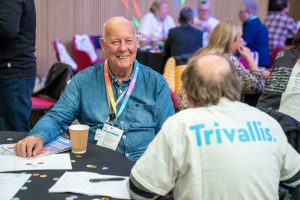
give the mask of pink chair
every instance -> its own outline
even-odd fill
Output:
[[[103,62],[103,60],[99,58],[96,52],[95,46],[94,46],[93,42],[88,35],[84,34],[85,35],[75,35],[72,39],[72,46],[73,50],[74,58],[78,66],[77,72],[82,70],[89,66],[93,65],[97,63]]]

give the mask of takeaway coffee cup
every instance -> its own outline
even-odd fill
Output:
[[[75,124],[77,125],[72,125],[69,127],[69,131],[71,140],[71,149],[73,153],[78,154],[82,154],[86,152],[87,148],[88,136],[89,130],[89,126],[80,124]]]

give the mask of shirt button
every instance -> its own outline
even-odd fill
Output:
[[[11,63],[8,63],[7,66],[9,68],[11,68]]]
[[[126,139],[126,135],[123,135],[123,139]]]
[[[126,153],[125,156],[128,157],[129,155],[129,153]]]

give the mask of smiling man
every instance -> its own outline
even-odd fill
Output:
[[[16,154],[20,156],[27,157],[35,156],[40,152],[43,145],[53,140],[58,136],[65,133],[69,125],[76,119],[82,124],[90,125],[89,136],[89,142],[96,143],[101,146],[115,150],[123,154],[131,160],[137,160],[143,153],[156,134],[160,129],[163,123],[174,111],[168,86],[165,80],[160,74],[141,64],[136,61],[137,45],[138,41],[133,23],[123,17],[113,17],[104,24],[103,31],[103,37],[99,39],[103,50],[108,59],[103,63],[94,65],[82,71],[75,76],[57,103],[37,124],[32,130],[29,136],[22,140],[16,145],[15,150]]]

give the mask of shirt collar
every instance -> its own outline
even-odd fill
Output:
[[[127,80],[123,81],[123,82],[127,83],[125,82],[130,82],[132,79],[134,75],[136,69],[135,65],[139,64],[139,63],[136,59],[134,62],[133,71],[131,75]],[[118,82],[117,78],[113,75],[110,69],[110,68],[109,66],[108,68],[109,74],[111,79],[114,83],[118,84]],[[109,64],[108,62],[108,67],[109,65]]]

